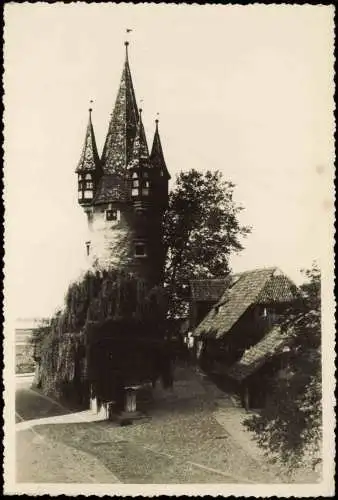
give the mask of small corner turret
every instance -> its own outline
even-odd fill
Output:
[[[149,152],[146,137],[142,120],[142,109],[139,109],[139,118],[131,159],[128,166],[128,171],[131,184],[131,197],[135,210],[148,208],[149,201],[152,197],[152,177],[151,166],[149,156]]]
[[[164,156],[159,133],[159,120],[158,117],[155,121],[155,131],[152,148],[150,156],[150,162],[154,171],[154,187],[158,198],[158,202],[166,209],[168,202],[168,189],[169,181],[171,177],[167,168]]]
[[[89,108],[89,118],[81,157],[75,172],[78,174],[78,201],[80,205],[85,206],[90,205],[93,201],[98,183],[101,176],[101,168],[100,161],[97,149],[94,131],[91,118],[92,108]]]

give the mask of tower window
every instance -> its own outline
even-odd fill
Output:
[[[138,196],[139,192],[138,188],[132,188],[132,196]]]
[[[93,183],[90,181],[86,181],[86,186],[85,184],[86,189],[92,189],[93,187]]]
[[[139,187],[139,180],[138,179],[134,179],[133,181],[133,185],[134,189],[135,187]]]
[[[135,171],[132,176],[133,179],[137,179],[138,177],[138,175]]]
[[[109,208],[111,209],[106,210],[106,220],[109,221],[119,221],[120,219],[120,212],[119,210],[114,208]]]
[[[93,192],[88,190],[84,191],[84,198],[87,199],[92,199],[93,197]]]
[[[85,179],[88,180],[92,180],[92,178],[91,173],[90,175],[89,173],[85,175]]]
[[[83,193],[80,189],[78,192],[78,199],[82,199],[83,197]]]
[[[83,181],[80,180],[78,183],[78,189],[81,190],[83,189]]]
[[[144,178],[148,178],[148,173],[146,170],[144,173],[143,171],[143,176]]]
[[[137,242],[136,244],[135,242],[135,257],[146,257],[147,255],[146,251],[146,247],[145,243],[141,242]]]
[[[142,195],[144,196],[148,196],[149,194],[149,189],[147,188],[143,188],[142,191]]]

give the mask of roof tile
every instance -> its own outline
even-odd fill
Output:
[[[191,280],[190,283],[191,296],[192,300],[197,301],[218,301],[221,297],[223,293],[227,283],[227,279],[225,278],[223,279],[213,279],[195,280]]]
[[[251,305],[255,303],[264,286],[277,268],[266,268],[264,269],[258,269],[242,273],[234,277],[231,285],[226,289],[218,303],[212,309],[209,313],[199,325],[194,332],[194,336],[209,336],[215,338],[220,338],[228,332]]]
[[[292,338],[291,334],[284,333],[282,334],[279,326],[275,326],[263,339],[246,351],[240,359],[226,372],[228,376],[238,381],[242,381],[256,371],[271,358],[282,351],[283,348],[291,342]]]
[[[296,298],[298,294],[297,288],[293,282],[276,268],[264,268],[244,272],[232,276],[229,287],[224,281],[226,289],[219,300],[204,319],[197,327],[194,332],[194,336],[202,336],[219,339],[231,329],[250,306],[254,304],[269,304],[285,302],[290,302]],[[197,282],[192,288],[193,300],[199,300],[194,297],[200,297],[207,296],[208,292],[203,292],[203,280]],[[212,280],[205,280],[206,286],[206,290],[211,287]],[[220,283],[222,280],[213,280],[216,282]],[[215,284],[215,297],[217,288]],[[220,284],[218,290],[222,287]]]
[[[127,181],[116,175],[103,175],[99,183],[93,204],[102,203],[116,201],[124,201],[128,200],[130,196]]]
[[[105,173],[109,174],[116,173],[124,176],[132,154],[133,144],[136,133],[139,115],[128,59],[128,55],[126,52],[126,58],[122,75],[120,85],[108,131],[101,159],[103,167]]]

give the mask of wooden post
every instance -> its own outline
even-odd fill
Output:
[[[125,411],[128,413],[132,413],[136,412],[136,390],[135,390],[132,388],[126,388],[125,408]]]
[[[96,397],[93,396],[93,389],[91,385],[89,389],[90,395],[90,410],[94,411],[92,412],[97,412],[97,401]]]
[[[103,406],[105,405],[101,405],[100,410],[97,402],[97,398],[93,396],[93,390],[91,386],[90,388],[90,409],[92,412],[97,414],[98,418],[103,419],[108,419],[109,417],[109,405]]]
[[[250,410],[249,409],[250,398],[249,395],[249,389],[247,385],[244,388],[244,406],[246,411]]]
[[[40,384],[40,364],[38,363],[36,363],[34,376],[33,385],[37,386],[37,388]]]

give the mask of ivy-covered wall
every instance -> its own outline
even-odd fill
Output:
[[[98,272],[88,272],[78,281],[70,285],[66,295],[64,309],[60,311],[52,318],[49,326],[38,329],[34,336],[34,356],[37,363],[35,383],[46,393],[60,398],[69,397],[86,406],[89,400],[89,385],[96,391],[95,396],[102,402],[113,399],[120,384],[155,380],[161,376],[165,384],[170,384],[170,345],[165,341],[166,333],[166,298],[163,289],[157,288],[149,289],[146,283],[129,275],[114,270]]]

